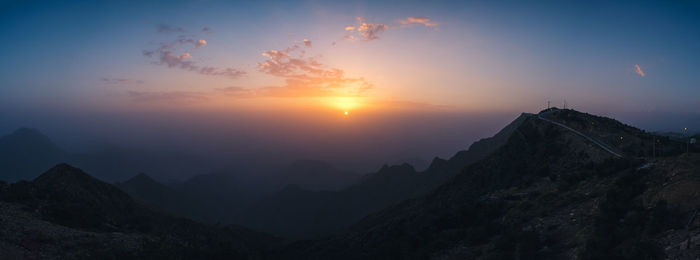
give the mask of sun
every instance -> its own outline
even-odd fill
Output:
[[[331,107],[340,110],[344,116],[349,116],[351,110],[356,109],[362,105],[362,101],[357,97],[332,97],[326,99],[327,104]]]

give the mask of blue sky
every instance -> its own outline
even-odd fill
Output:
[[[329,113],[341,118],[349,109],[355,117],[372,114],[373,118],[414,111],[449,114],[460,113],[472,115],[490,113],[514,114],[538,111],[550,100],[558,106],[565,100],[570,106],[583,111],[607,115],[652,130],[672,130],[687,125],[700,129],[700,3],[696,1],[287,1],[114,1],[3,1],[0,5],[0,33],[4,52],[0,67],[0,105],[6,116],[2,128],[6,130],[25,124],[41,124],[30,120],[13,121],[8,118],[44,118],[49,117],[76,118],[80,114],[117,114],[126,118],[133,113],[145,114],[166,111],[253,115],[274,109],[304,114],[299,117],[335,121],[325,117]],[[308,79],[314,72],[297,66],[295,74],[263,69],[261,64],[281,62],[263,54],[269,51],[278,51],[314,66],[325,74]],[[386,26],[376,32],[376,40],[358,29],[363,26]],[[241,72],[239,76],[224,73],[226,68]],[[204,39],[207,44],[198,47],[192,44]],[[170,64],[158,55],[170,55]],[[343,76],[327,75],[340,70]],[[151,57],[143,54],[149,51],[156,52]],[[203,72],[205,67],[214,72]]]

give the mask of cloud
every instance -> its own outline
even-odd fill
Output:
[[[204,101],[209,100],[205,93],[198,92],[176,91],[161,91],[163,92],[155,91],[151,92],[133,91],[129,91],[127,94],[129,98],[135,101],[142,102],[157,102],[180,103],[192,103]]]
[[[634,65],[635,69],[635,73],[641,76],[641,77],[645,77],[645,73],[638,64],[636,64]]]
[[[332,90],[317,86],[284,85],[286,86],[270,86],[258,88],[229,87],[217,89],[216,92],[225,96],[237,98],[281,97],[329,97],[338,96],[338,93]]]
[[[311,57],[306,57],[303,49],[299,45],[295,45],[282,50],[271,50],[261,53],[267,60],[258,64],[258,70],[263,73],[284,79],[286,85],[267,87],[254,90],[256,96],[277,96],[281,97],[298,96],[314,97],[323,96],[354,96],[361,95],[366,91],[372,88],[372,84],[368,82],[363,78],[351,78],[345,76],[345,72],[341,69],[326,66],[315,58]]]
[[[421,24],[427,27],[437,27],[439,24],[427,17],[418,16],[414,17],[408,17],[405,19],[399,19],[397,24],[392,25],[378,24],[367,23],[365,17],[356,17],[357,24],[348,26],[345,27],[345,31],[349,33],[342,38],[344,39],[353,41],[357,39],[360,39],[364,41],[371,41],[380,39],[379,35],[390,29],[409,27],[417,24]]]
[[[427,17],[408,17],[405,19],[399,20],[399,24],[407,26],[415,24],[422,24],[425,26],[430,27],[434,27],[438,26],[438,22],[431,21],[431,19]]]
[[[143,51],[143,55],[150,58],[156,58],[155,64],[164,65],[170,68],[178,68],[198,73],[203,75],[214,76],[223,76],[235,79],[245,75],[247,72],[232,68],[220,68],[208,66],[200,66],[191,60],[192,56],[191,51],[194,50],[199,49],[207,45],[207,41],[202,39],[197,40],[183,36],[171,42],[162,44],[160,47],[154,50],[147,50]],[[179,55],[174,52],[179,48],[180,48],[192,45],[191,49],[187,49]]]
[[[179,27],[173,27],[169,25],[165,24],[157,24],[156,27],[157,32],[162,33],[184,33],[185,31],[183,28]]]
[[[246,88],[235,86],[232,86],[228,87],[216,89],[216,93],[217,92],[226,96],[237,97],[250,97],[255,96],[255,94],[254,90],[253,90]]]
[[[412,101],[395,99],[381,99],[377,100],[369,101],[366,103],[380,106],[386,108],[407,109],[430,110],[438,110],[451,109],[455,107],[446,105],[438,105],[429,103]]]
[[[195,45],[195,48],[200,48],[206,45],[207,43],[207,41],[203,39],[199,39],[201,40],[196,41],[194,45]]]
[[[135,85],[142,84],[145,83],[141,80],[132,79],[124,78],[101,78],[100,81],[106,84],[113,85]]]
[[[365,18],[361,17],[357,17],[357,21],[361,24],[355,29],[364,41],[369,41],[376,40],[380,39],[379,35],[389,28],[387,25],[381,24],[371,24],[365,22]]]
[[[203,27],[202,30],[203,33],[208,34],[212,34],[213,32],[211,28],[207,27]]]
[[[306,47],[312,47],[312,42],[310,40],[306,39],[304,39],[303,42]]]

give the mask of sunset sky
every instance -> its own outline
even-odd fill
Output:
[[[530,1],[239,1],[202,1],[93,1],[3,1],[0,5],[0,32],[3,52],[0,70],[0,129],[4,133],[28,125],[56,135],[72,133],[65,122],[95,126],[94,137],[110,136],[116,143],[123,135],[139,136],[132,127],[118,128],[125,121],[158,129],[184,128],[199,120],[208,120],[207,129],[230,133],[245,132],[244,124],[257,133],[284,129],[289,136],[275,140],[303,139],[307,143],[335,145],[334,138],[375,140],[405,128],[433,124],[437,129],[410,136],[409,140],[441,133],[445,141],[423,140],[441,148],[427,149],[421,158],[432,154],[444,156],[478,138],[488,136],[522,112],[535,112],[545,107],[548,101],[591,113],[602,114],[652,130],[673,130],[684,126],[700,128],[700,4],[696,1],[614,1],[550,1],[540,4]],[[498,115],[491,123],[475,125],[477,116]],[[305,135],[318,132],[329,136],[317,139]],[[463,130],[478,129],[455,141]],[[470,119],[456,123],[461,114]],[[79,139],[80,133],[66,139]]]

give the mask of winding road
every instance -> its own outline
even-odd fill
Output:
[[[565,125],[543,117],[542,118],[541,114],[536,114],[537,118],[544,121],[554,124],[569,130],[581,136],[595,144],[604,150],[615,156],[620,158],[624,157],[624,156],[618,153],[613,150],[606,144],[583,133],[579,131]]]

